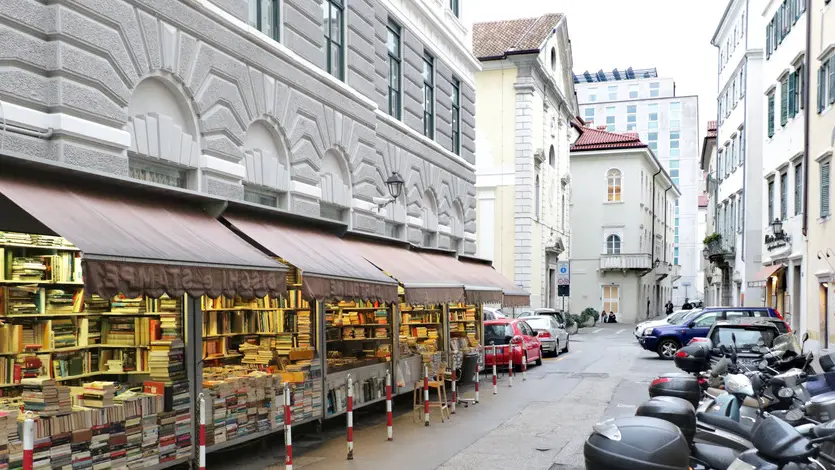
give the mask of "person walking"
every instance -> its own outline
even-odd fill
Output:
[[[665,311],[666,315],[669,315],[673,313],[674,309],[674,307],[671,301],[669,299],[665,306]]]
[[[693,309],[693,305],[690,303],[688,298],[685,298],[685,301],[681,308],[684,310],[689,310]]]

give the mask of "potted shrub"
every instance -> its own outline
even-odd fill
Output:
[[[600,314],[598,311],[591,307],[587,307],[589,308],[584,309],[580,316],[582,320],[581,325],[583,327],[591,327],[595,326],[599,318]]]
[[[576,316],[566,312],[565,314],[566,322],[565,329],[570,335],[578,333],[579,327]]]
[[[703,239],[703,243],[707,248],[711,252],[717,252],[721,250],[721,242],[722,238],[721,234],[717,233],[713,233],[708,235]]]

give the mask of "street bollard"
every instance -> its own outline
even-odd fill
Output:
[[[25,419],[23,425],[23,470],[33,470],[34,466],[34,423],[33,418],[34,414],[30,411],[25,412]]]
[[[284,426],[286,455],[285,464],[285,470],[293,470],[292,455],[292,419],[291,404],[289,383],[284,383]]]
[[[429,385],[428,368],[425,364],[424,369],[424,423],[425,427],[430,426],[430,413],[429,390]]]
[[[522,378],[523,382],[527,380],[527,357],[523,356],[522,369]]]
[[[353,452],[354,448],[353,435],[353,383],[350,373],[347,376],[347,460],[353,460]]]
[[[204,394],[200,393],[198,396],[199,416],[199,470],[206,470],[206,415]]]
[[[475,395],[474,404],[478,404],[479,402],[479,392],[480,372],[478,371],[478,367],[476,367],[475,380]]]
[[[513,387],[513,353],[512,346],[508,346],[509,356],[508,373],[509,387]]]
[[[390,371],[386,370],[386,400],[387,440],[392,442],[393,438],[393,426],[392,403],[392,393],[391,376]]]
[[[497,383],[497,364],[496,347],[497,346],[493,345],[493,364],[492,369],[493,391],[493,395],[497,395],[498,390]]]
[[[457,373],[455,369],[452,369],[452,375],[451,388],[452,400],[450,410],[451,414],[455,414],[456,412],[457,395],[456,384]]]

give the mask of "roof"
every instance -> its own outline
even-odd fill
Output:
[[[716,138],[717,136],[717,132],[718,128],[716,120],[710,120],[712,121],[708,121],[706,138]]]
[[[637,69],[630,67],[625,70],[612,69],[612,72],[606,72],[601,69],[593,74],[586,70],[581,74],[574,74],[574,83],[589,83],[613,81],[628,80],[651,78],[658,78],[657,68]]]
[[[571,152],[591,151],[595,150],[614,149],[641,148],[647,148],[647,144],[643,143],[637,133],[615,133],[600,129],[586,127],[581,130],[582,132],[580,136],[571,147]]]
[[[515,54],[539,52],[541,46],[564,15],[560,13],[552,13],[537,17],[479,23],[473,24],[473,54],[480,60],[490,60],[503,59],[509,55]]]

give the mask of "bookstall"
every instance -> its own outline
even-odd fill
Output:
[[[384,388],[386,371],[391,371],[394,324],[392,314],[396,314],[397,284],[367,261],[347,243],[326,228],[315,229],[276,223],[254,215],[226,213],[223,217],[232,229],[261,247],[266,252],[292,267],[297,272],[301,299],[310,303],[314,313],[312,321],[318,326],[317,347],[324,372],[324,410],[320,418],[328,418],[342,414],[345,410],[347,395],[347,375],[351,374],[354,386],[354,405],[356,409],[385,398]]]
[[[26,411],[35,413],[35,468],[163,468],[191,461],[195,453],[194,332],[193,316],[202,295],[249,298],[284,293],[286,267],[266,257],[202,211],[198,201],[188,201],[99,184],[94,189],[53,179],[45,172],[38,181],[4,168],[0,169],[0,462],[8,461],[11,469],[21,465],[23,450],[18,425]]]

